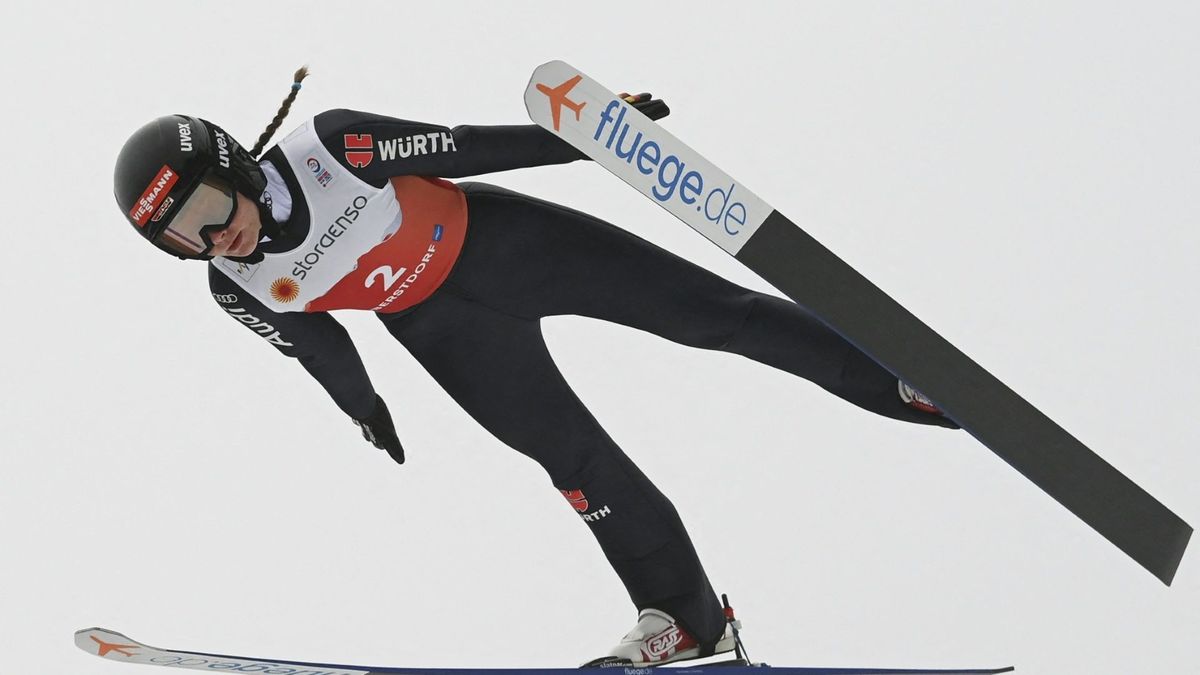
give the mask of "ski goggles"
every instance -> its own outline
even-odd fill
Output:
[[[184,197],[175,214],[161,231],[151,239],[156,244],[174,254],[191,258],[203,256],[214,247],[208,234],[229,226],[236,211],[236,192],[230,182],[210,171],[206,171],[194,189]]]

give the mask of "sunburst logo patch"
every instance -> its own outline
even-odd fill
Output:
[[[269,293],[274,300],[281,303],[288,303],[296,300],[300,292],[300,286],[296,281],[288,277],[281,277],[272,282],[269,288]]]

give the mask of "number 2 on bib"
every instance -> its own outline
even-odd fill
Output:
[[[378,267],[369,274],[364,281],[364,287],[369,288],[373,286],[377,277],[383,280],[385,292],[391,290],[403,277],[407,271],[407,267],[402,267],[397,270],[388,265],[384,265]]]

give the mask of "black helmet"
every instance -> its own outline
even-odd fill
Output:
[[[236,208],[235,191],[244,194],[257,206],[267,181],[254,157],[221,128],[202,119],[181,115],[170,115],[153,120],[134,133],[119,152],[114,173],[114,193],[119,206],[136,230],[159,248],[181,258],[207,259],[212,246],[207,233],[227,226]]]

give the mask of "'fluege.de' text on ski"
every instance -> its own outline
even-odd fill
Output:
[[[599,143],[606,128],[612,122],[604,147],[631,165],[636,157],[638,171],[648,176],[654,174],[657,165],[657,185],[651,188],[652,195],[664,203],[677,194],[680,201],[688,205],[696,204],[696,211],[702,211],[707,219],[720,226],[729,236],[736,236],[747,221],[747,208],[743,203],[731,200],[737,184],[731,183],[727,189],[715,188],[705,198],[702,205],[697,203],[704,190],[704,177],[696,170],[685,171],[686,165],[676,154],[663,157],[660,143],[650,139],[643,140],[643,132],[638,131],[628,149],[622,149],[631,125],[624,123],[626,108],[614,99],[607,106],[601,114],[593,139]],[[614,119],[613,110],[620,110]]]

